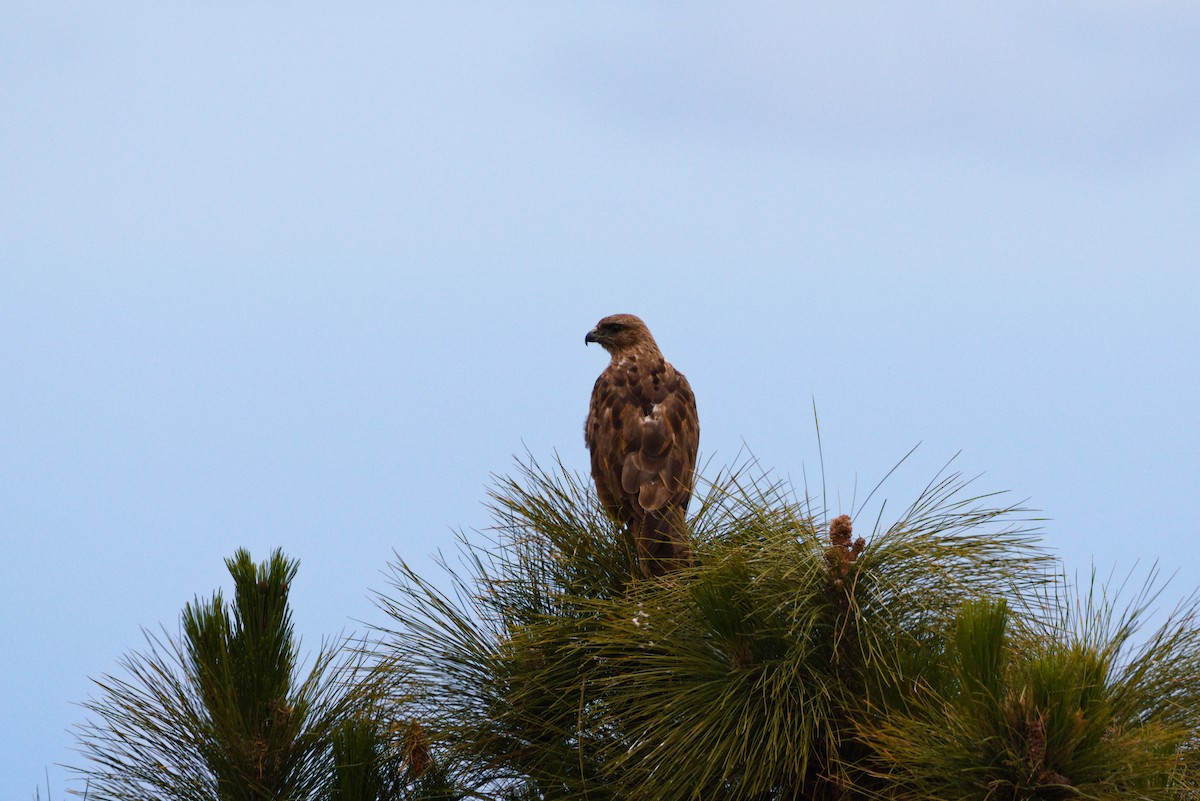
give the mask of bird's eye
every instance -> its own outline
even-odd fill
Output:
[[[622,324],[618,323],[610,323],[605,326],[608,330],[614,333],[618,332],[624,329],[626,327]]]

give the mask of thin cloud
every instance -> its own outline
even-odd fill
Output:
[[[999,5],[943,6],[935,13],[924,5],[873,5],[852,16],[845,8],[817,11],[784,6],[733,13],[714,9],[702,17],[631,9],[622,24],[592,27],[559,56],[560,91],[581,94],[610,114],[654,124],[796,139],[821,146],[946,147],[1006,154],[1036,160],[1044,158],[1136,160],[1194,140],[1200,119],[1200,14],[1167,2],[1135,7],[1112,2],[1093,7],[1070,2],[1020,9]]]

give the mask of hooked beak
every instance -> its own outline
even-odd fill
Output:
[[[592,343],[598,343],[600,340],[596,333],[595,329],[591,330],[585,336],[585,345]]]

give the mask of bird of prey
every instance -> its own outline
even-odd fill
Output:
[[[685,518],[695,481],[694,473],[699,439],[699,423],[694,395],[685,377],[665,360],[645,323],[635,315],[619,314],[603,318],[585,337],[585,343],[599,343],[611,356],[611,362],[595,381],[584,433],[591,456],[591,470],[602,505],[625,527],[635,546],[640,570],[648,578],[692,565],[692,551]]]

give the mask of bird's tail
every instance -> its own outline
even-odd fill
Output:
[[[631,522],[641,571],[647,577],[660,576],[673,571],[693,566],[693,553],[690,542],[690,535],[680,509],[665,509],[647,513],[639,519]]]

